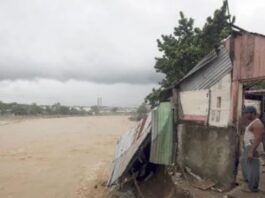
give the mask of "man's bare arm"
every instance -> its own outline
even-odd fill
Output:
[[[264,127],[262,123],[258,123],[253,126],[253,131],[252,131],[255,137],[254,141],[252,142],[252,146],[250,150],[250,152],[254,155],[255,152],[260,143],[261,143],[264,130]]]

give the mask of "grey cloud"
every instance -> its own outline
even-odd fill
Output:
[[[150,91],[155,85],[154,84],[142,85],[129,84],[119,83],[114,86],[110,84],[98,84],[87,82],[70,80],[66,82],[61,82],[53,80],[41,79],[33,82],[21,80],[9,81],[0,81],[0,85],[1,101],[10,102],[29,103],[36,102],[39,104],[53,104],[57,102],[68,105],[95,105],[99,96],[103,98],[103,105],[118,106],[137,106],[143,102],[143,99]]]
[[[0,86],[1,100],[10,101],[26,102],[51,103],[61,101],[67,104],[95,104],[97,96],[103,96],[105,103],[111,105],[138,105],[162,77],[153,70],[154,57],[159,55],[156,44],[156,40],[162,34],[167,34],[171,33],[179,18],[179,11],[183,10],[186,15],[195,19],[195,24],[201,26],[207,17],[217,8],[221,6],[222,1],[210,0],[184,0],[180,1],[172,0],[8,0],[0,2]],[[238,25],[248,30],[265,34],[265,18],[262,13],[265,8],[265,0],[244,1],[240,0],[229,1],[231,14],[236,15]]]
[[[183,10],[187,16],[195,18],[196,24],[200,26],[215,9],[221,6],[221,1],[203,0],[198,1],[190,0],[183,1],[167,0],[114,0],[110,1],[102,0],[10,0],[0,2],[0,80],[8,80],[23,79],[28,80],[44,78],[66,81],[71,79],[101,83],[130,83],[143,84],[156,83],[162,78],[154,70],[154,57],[158,55],[156,40],[162,34],[171,33],[178,20],[178,11]],[[264,0],[254,0],[250,7],[247,1],[231,0],[231,13],[237,16],[238,24],[253,31],[265,32],[264,28],[261,24],[265,23],[262,11],[265,7]],[[253,23],[258,21],[259,25]]]
[[[103,70],[96,69],[92,70],[86,69],[85,70],[79,69],[76,70],[76,68],[74,65],[71,69],[65,69],[62,71],[55,71],[51,69],[47,68],[40,69],[21,67],[17,67],[17,69],[10,72],[8,67],[1,67],[0,72],[0,80],[18,80],[16,79],[24,80],[47,79],[53,79],[61,81],[76,80],[93,82],[101,84],[101,83],[106,84],[124,83],[135,84],[152,84],[161,80],[163,75],[154,72],[150,70],[139,69],[135,70],[129,68],[121,69],[114,69],[116,68]]]
[[[67,0],[50,1],[44,0],[26,0],[22,1],[16,0],[0,1],[0,80],[8,80],[22,79],[29,80],[39,78],[47,78],[63,81],[72,79],[89,81],[99,83],[119,83],[119,82],[140,84],[155,83],[161,79],[161,75],[156,74],[153,68],[154,62],[154,57],[157,56],[156,40],[164,30],[172,29],[173,24],[169,26],[165,19],[169,17],[173,19],[170,6],[160,1],[143,0],[140,4],[131,0],[126,1],[120,0],[111,1],[95,0],[79,0],[75,1]],[[174,1],[168,0],[169,3]],[[152,6],[148,5],[152,2]]]

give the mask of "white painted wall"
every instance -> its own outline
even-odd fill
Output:
[[[211,92],[210,94],[211,99],[210,110],[209,125],[221,127],[225,127],[228,126],[231,101],[231,74],[229,73],[220,80],[220,81],[210,88]],[[221,106],[218,106],[218,98],[222,99],[221,100]]]
[[[206,116],[208,115],[209,101],[209,91],[208,89],[206,90],[202,90],[188,91],[184,91],[180,92],[180,101],[184,115],[201,116]]]

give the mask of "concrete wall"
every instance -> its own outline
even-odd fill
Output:
[[[178,124],[178,150],[177,163],[183,167],[187,167],[191,168],[194,173],[197,174],[203,178],[208,178],[221,184],[228,185],[232,183],[234,178],[237,155],[236,156],[238,137],[237,139],[236,129],[232,128],[224,128],[210,127],[192,124],[191,123],[187,124]]]

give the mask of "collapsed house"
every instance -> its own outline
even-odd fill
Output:
[[[240,123],[242,112],[244,105],[253,105],[257,108],[261,118],[265,118],[265,90],[255,86],[265,79],[265,36],[260,34],[248,32],[239,28],[238,31],[233,31],[231,35],[223,41],[221,45],[203,58],[184,78],[177,82],[170,88],[164,91],[165,100],[144,119],[139,123],[137,127],[129,131],[122,136],[117,144],[112,174],[109,183],[111,185],[132,180],[134,181],[144,179],[152,173],[155,173],[157,165],[161,165],[168,166],[174,164],[183,169],[188,168],[201,177],[209,179],[223,186],[230,186],[235,180],[239,159],[240,142],[241,128]]]
[[[173,117],[171,104],[167,102],[160,104],[158,108],[155,109],[146,117],[139,122],[136,127],[132,128],[121,136],[116,146],[115,154],[115,158],[113,162],[113,170],[109,181],[109,185],[125,182],[131,179],[137,179],[139,180],[143,179],[147,176],[152,172],[154,173],[156,168],[153,164],[157,164],[170,165],[173,161],[173,157],[175,142],[174,144],[173,121]]]

